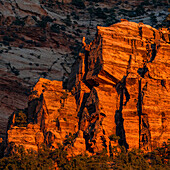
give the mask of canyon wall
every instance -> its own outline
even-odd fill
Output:
[[[7,143],[9,148],[11,143],[19,144],[23,144],[25,148],[33,148],[37,150],[41,143],[46,143],[49,147],[54,148],[58,147],[58,143],[64,144],[65,148],[71,156],[86,152],[90,155],[101,151],[105,148],[109,152],[111,147],[119,144],[125,146],[126,149],[139,148],[149,151],[167,141],[170,134],[170,127],[168,123],[170,118],[170,91],[170,61],[169,57],[170,53],[170,32],[166,29],[156,30],[150,26],[139,23],[139,24],[125,20],[120,21],[122,22],[106,27],[102,27],[98,26],[96,37],[90,44],[86,44],[84,37],[82,44],[82,49],[77,60],[74,64],[69,79],[64,79],[63,82],[59,81],[52,81],[45,79],[40,79],[33,89],[29,99],[28,108],[24,111],[27,118],[23,128],[17,125],[19,112],[16,112],[10,117],[7,134]]]
[[[154,27],[162,27],[162,25],[168,26],[169,21],[165,19],[169,13],[168,10],[168,0],[162,0],[148,1],[142,0],[138,1],[132,0],[128,1],[124,0],[120,1],[110,0],[87,1],[57,0],[1,0],[0,3],[0,75],[0,128],[0,137],[5,138],[6,128],[9,116],[17,109],[22,109],[26,107],[29,94],[30,91],[40,77],[52,80],[61,80],[70,74],[72,65],[77,58],[79,50],[81,49],[81,39],[86,36],[86,41],[91,41],[95,36],[97,24],[108,26],[114,23],[119,22],[121,18],[125,18],[131,21],[140,22],[151,25]]]
[[[160,143],[168,139],[169,133],[169,128],[168,124],[169,116],[169,84],[169,74],[170,70],[169,65],[169,55],[170,51],[169,38],[169,32],[165,29],[159,30],[159,31],[147,25],[140,23],[138,24],[124,20],[122,22],[108,27],[98,27],[98,31],[96,39],[88,46],[87,44],[84,48],[85,52],[81,54],[82,58],[79,73],[74,72],[71,76],[68,88],[76,87],[76,93],[80,93],[80,99],[85,97],[89,92],[84,92],[84,83],[90,90],[90,96],[92,94],[97,96],[97,101],[92,99],[90,107],[95,103],[93,110],[88,112],[88,114],[103,114],[107,117],[102,120],[102,127],[104,128],[104,132],[108,137],[111,133],[111,129],[114,129],[117,135],[122,138],[118,141],[128,147],[139,147],[148,150]],[[76,82],[72,86],[72,82],[76,76]],[[82,87],[78,80],[82,78]],[[82,104],[88,110],[83,101]]]

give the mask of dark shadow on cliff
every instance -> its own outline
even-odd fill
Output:
[[[126,86],[126,76],[124,76],[122,80],[117,84],[116,89],[119,96],[120,94],[120,97],[119,110],[116,110],[115,115],[116,131],[116,136],[118,136],[120,137],[119,141],[118,139],[119,145],[123,146],[127,149],[126,150],[130,147],[129,146],[126,141],[126,139],[124,127],[123,123],[124,121],[122,114],[123,106],[125,106],[129,100],[130,98],[130,94],[129,94],[127,89]],[[126,99],[125,103],[123,103],[124,96],[125,94]]]

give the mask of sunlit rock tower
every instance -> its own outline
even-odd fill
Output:
[[[77,60],[74,64],[65,89],[63,89],[62,82],[44,79],[40,79],[33,89],[28,106],[28,123],[27,127],[16,127],[13,118],[9,126],[7,144],[11,142],[18,144],[22,144],[24,138],[24,147],[29,148],[38,149],[39,144],[44,142],[50,147],[56,148],[58,143],[64,143],[64,141],[70,134],[74,134],[74,138],[71,145],[66,145],[66,149],[70,151],[73,155],[87,152],[91,154],[95,154],[101,152],[104,148],[111,155],[111,148],[119,143],[127,149],[140,148],[149,151],[167,141],[170,135],[170,127],[168,123],[170,118],[170,107],[169,103],[170,99],[170,79],[169,74],[170,70],[169,63],[170,50],[169,37],[170,33],[167,29],[157,30],[147,25],[130,22],[123,20],[121,22],[108,27],[97,27],[97,33],[95,38],[89,45],[85,43],[85,38],[83,38],[82,49]],[[119,140],[115,137],[119,136]]]

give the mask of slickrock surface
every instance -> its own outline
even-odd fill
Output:
[[[57,147],[57,143],[63,143],[70,155],[74,155],[86,152],[93,154],[102,151],[105,147],[109,153],[110,146],[114,146],[118,143],[112,141],[111,136],[119,136],[119,144],[124,146],[128,149],[139,147],[147,151],[151,150],[156,147],[167,141],[170,135],[170,127],[169,123],[170,117],[170,57],[170,41],[169,37],[170,33],[167,29],[157,30],[147,25],[122,20],[122,22],[113,25],[109,27],[97,27],[97,31],[96,38],[88,46],[83,39],[83,46],[78,58],[73,67],[68,81],[64,80],[62,88],[62,82],[44,79],[40,79],[33,89],[29,99],[27,115],[28,125],[25,127],[15,127],[15,113],[11,119],[9,126],[7,143],[13,142],[16,144],[23,144],[27,148],[34,147],[32,148],[37,149],[40,143],[44,142],[53,148]]]

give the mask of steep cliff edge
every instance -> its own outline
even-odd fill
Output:
[[[33,89],[32,93],[29,97],[28,109],[25,113],[27,117],[27,122],[24,127],[18,127],[17,124],[20,126],[20,122],[15,121],[19,119],[18,113],[14,113],[9,120],[10,124],[8,128],[8,143],[13,142],[17,144],[22,144],[26,149],[32,148],[37,150],[39,145],[44,142],[50,147],[57,147],[57,143],[62,143],[66,137],[71,133],[76,133],[78,130],[78,120],[76,110],[76,103],[74,97],[71,93],[66,91],[62,89],[62,81],[52,81],[45,79],[41,78],[38,82]],[[19,113],[22,112],[21,114],[24,115],[23,111],[18,111]]]
[[[169,106],[170,97],[169,93],[170,87],[170,62],[169,58],[170,52],[170,41],[169,37],[170,33],[167,29],[157,30],[150,26],[139,23],[139,24],[122,20],[122,22],[113,25],[109,27],[97,27],[97,31],[96,38],[90,44],[86,44],[83,38],[83,46],[78,59],[73,66],[72,71],[68,80],[63,82],[40,79],[33,89],[29,98],[28,109],[24,112],[27,118],[24,127],[18,127],[16,121],[19,114],[15,112],[11,117],[7,134],[7,142],[8,146],[12,143],[25,145],[23,147],[38,149],[40,143],[46,143],[49,147],[53,148],[57,147],[57,143],[63,143],[71,155],[79,154],[83,152],[94,153],[101,152],[105,147],[109,153],[111,146],[116,145],[115,138],[119,135],[119,144],[131,149],[139,147],[148,151],[168,140],[170,133],[170,128],[168,122],[170,118],[170,104]]]
[[[169,94],[169,72],[170,74],[169,59],[170,48],[169,41],[169,32],[164,29],[159,31],[147,25],[130,22],[123,20],[121,22],[108,27],[98,27],[98,31],[96,39],[91,44],[84,47],[84,51],[81,55],[81,61],[75,66],[80,68],[76,74],[75,69],[71,74],[68,87],[70,89],[76,87],[76,91],[79,95],[80,101],[79,106],[82,113],[83,113],[82,107],[88,110],[87,115],[104,115],[104,119],[100,123],[103,130],[103,134],[110,135],[114,128],[116,135],[120,136],[119,143],[131,148],[132,147],[139,147],[148,150],[167,139],[169,135],[169,126],[168,124],[170,107],[169,106],[170,97]],[[87,99],[87,104],[84,104],[85,97],[90,94]],[[87,92],[84,89],[84,83],[85,87],[91,92]],[[91,97],[92,93],[97,99]],[[77,79],[72,85],[72,83],[75,78]],[[87,108],[90,106],[91,111]],[[81,78],[82,83],[79,83]]]
[[[46,78],[52,80],[62,80],[62,76],[67,76],[67,72],[70,73],[71,67],[75,60],[78,52],[81,47],[81,41],[82,37],[86,37],[90,42],[95,36],[97,24],[107,26],[120,21],[120,18],[124,18],[134,22],[142,22],[154,27],[169,26],[169,21],[165,19],[169,13],[168,10],[170,3],[168,0],[156,0],[150,1],[142,0],[138,1],[134,0],[121,0],[117,1],[113,0],[50,0],[1,0],[0,5],[0,86],[0,138],[5,136],[6,127],[8,118],[14,110],[26,108],[27,103],[28,93],[32,86],[37,82],[40,77]]]

